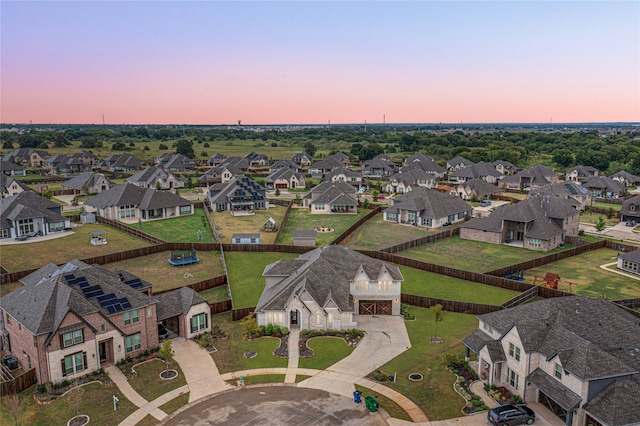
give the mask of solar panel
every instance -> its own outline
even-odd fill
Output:
[[[113,306],[110,306],[106,307],[107,311],[111,314],[113,314],[117,312],[115,308]]]
[[[127,301],[125,303],[121,305],[124,310],[129,309],[133,306]]]
[[[116,297],[114,293],[110,293],[108,294],[102,295],[97,297],[97,299],[101,304],[107,301],[116,299]]]
[[[85,294],[86,296],[87,293],[96,291],[100,289],[100,286],[98,285],[90,286],[86,285],[88,286],[82,288],[83,294]]]
[[[88,299],[94,298],[100,296],[104,294],[104,293],[101,288],[90,292],[85,293],[85,297]]]
[[[139,288],[143,286],[143,284],[139,278],[136,278],[131,280],[125,281],[125,285],[126,284],[135,289],[135,288]]]
[[[66,274],[68,275],[64,275],[64,277],[67,281],[70,280],[75,280],[75,276],[72,274]]]

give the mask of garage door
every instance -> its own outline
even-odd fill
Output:
[[[285,183],[277,183],[276,186],[276,188],[282,189],[286,189],[287,188],[287,184]]]
[[[392,315],[392,300],[385,300],[383,301],[360,301],[359,306],[359,315]]]

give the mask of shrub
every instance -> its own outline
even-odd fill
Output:
[[[149,146],[145,145],[144,148],[145,151],[149,151],[150,150]]]
[[[274,334],[278,334],[281,333],[281,327],[279,325],[275,325],[274,327],[273,325],[273,332]]]
[[[265,328],[265,333],[267,336],[271,336],[273,334],[274,330],[273,331],[273,326],[272,324],[268,324]]]
[[[289,329],[285,327],[282,327],[281,330],[280,330],[283,335],[288,335],[289,333]]]
[[[36,389],[38,393],[45,393],[47,390],[47,386],[44,384],[38,384]]]
[[[168,146],[164,144],[160,144],[159,146],[159,150],[168,150]]]
[[[304,329],[300,331],[300,334],[305,336],[309,334],[309,330],[308,329]]]

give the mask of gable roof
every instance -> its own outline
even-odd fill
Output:
[[[63,186],[79,190],[83,190],[84,187],[89,188],[93,186],[101,179],[105,179],[109,186],[115,185],[105,176],[101,174],[97,174],[92,172],[84,172],[61,184]]]
[[[481,179],[472,179],[461,184],[464,188],[465,186],[475,193],[478,197],[482,197],[490,195],[496,193],[501,192],[500,188]]]
[[[484,162],[480,162],[459,169],[451,173],[450,176],[455,177],[462,177],[468,179],[480,178],[488,176],[497,177],[503,176],[502,173],[498,172],[492,164]]]
[[[633,185],[639,183],[640,183],[640,177],[633,175],[630,173],[626,171],[620,171],[615,173],[610,176],[612,179],[624,181],[628,183],[629,185]]]
[[[519,183],[522,178],[530,179],[529,180],[531,184],[540,186],[544,185],[549,184],[553,177],[557,177],[557,173],[545,166],[541,165],[535,165],[528,169],[522,170],[518,172],[511,176],[505,176],[502,180],[505,182],[514,182]]]
[[[605,176],[593,176],[581,183],[586,188],[593,190],[593,189],[597,189],[615,193],[622,193],[626,192],[626,185],[619,181]]]
[[[438,219],[456,214],[469,212],[472,208],[458,196],[440,192],[436,190],[422,187],[417,187],[410,191],[395,198],[393,206],[383,211],[397,213],[401,210],[411,210],[419,212],[419,216],[434,219]]]
[[[127,182],[135,183],[138,182],[144,182],[148,186],[154,186],[158,180],[165,181],[171,177],[178,181],[183,181],[184,179],[173,174],[167,168],[155,166],[152,166],[131,176],[127,180]]]
[[[361,178],[362,176],[360,172],[349,169],[345,167],[337,167],[332,170],[325,175],[325,180],[329,181],[338,176],[343,175],[348,178]]]
[[[212,205],[223,203],[226,203],[230,197],[250,196],[253,201],[260,201],[266,199],[266,192],[265,188],[258,184],[256,182],[245,176],[231,178],[229,182],[212,185],[209,189],[208,196]]]
[[[633,216],[640,215],[640,194],[630,198],[623,201],[621,211],[621,215],[631,215]],[[631,208],[632,204],[634,206],[634,210],[632,212]]]
[[[26,169],[25,168],[10,161],[1,160],[0,163],[0,169],[3,171],[9,170],[14,171],[23,171]]]
[[[192,204],[190,201],[168,191],[158,191],[152,188],[141,188],[136,185],[127,182],[116,186],[87,199],[84,204],[94,207],[98,209],[102,209],[115,206],[125,206],[132,205],[144,210],[154,209],[166,207],[181,206]]]
[[[131,168],[133,169],[142,167],[142,161],[136,157],[128,153],[121,153],[117,154],[113,154],[105,159],[100,165],[114,168],[113,167]]]
[[[10,229],[12,224],[11,221],[26,219],[44,218],[46,223],[57,223],[69,220],[58,213],[60,206],[30,190],[28,190],[0,200],[0,229]]]
[[[153,296],[158,302],[156,312],[157,320],[160,321],[179,315],[187,315],[191,307],[203,303],[208,303],[200,294],[188,287],[181,287],[181,288]]]
[[[342,205],[349,206],[358,204],[356,197],[356,188],[352,185],[346,182],[340,181],[333,182],[331,181],[324,181],[312,188],[307,194],[302,197],[303,200],[308,200],[312,203],[335,204],[339,202]]]
[[[452,168],[457,166],[462,168],[470,166],[474,164],[473,162],[461,156],[457,156],[447,161],[447,167]]]
[[[9,193],[9,187],[15,183],[22,191],[28,191],[31,189],[19,181],[10,176],[5,175],[4,173],[0,173],[0,193]]]
[[[285,180],[289,181],[294,176],[299,181],[304,179],[304,175],[289,168],[285,167],[278,169],[274,172],[265,178],[265,182],[280,180]]]
[[[640,424],[640,378],[637,377],[632,380],[616,380],[608,386],[588,403],[584,405],[585,410],[603,424],[614,426],[628,426]]]
[[[618,256],[620,259],[629,261],[634,262],[640,263],[640,249],[639,249],[619,255]]]

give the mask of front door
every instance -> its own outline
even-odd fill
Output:
[[[113,339],[108,339],[99,342],[99,356],[100,364],[106,364],[113,363]]]
[[[292,326],[295,325],[299,325],[299,318],[298,311],[296,310],[292,310],[290,314],[290,323]]]

